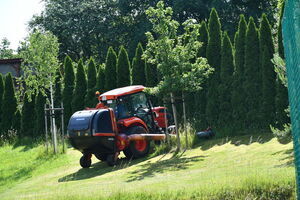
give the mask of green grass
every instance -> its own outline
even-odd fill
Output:
[[[0,166],[0,199],[126,199],[130,200],[135,199],[230,199],[295,199],[295,170],[293,165],[292,144],[281,144],[269,136],[249,136],[202,141],[200,146],[176,155],[167,154],[131,161],[121,159],[119,165],[114,167],[107,167],[106,163],[98,162],[93,156],[93,166],[88,169],[81,169],[78,163],[80,152],[69,149],[67,153],[58,156],[46,157],[41,145],[25,151],[23,147],[4,146],[0,148],[0,155],[4,164]]]

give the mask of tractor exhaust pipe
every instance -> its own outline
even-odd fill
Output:
[[[165,134],[132,134],[134,135],[129,135],[128,138],[129,141],[147,140],[163,140],[167,137],[166,136]]]

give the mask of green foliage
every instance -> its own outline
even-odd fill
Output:
[[[0,47],[0,59],[10,59],[14,57],[13,52],[12,48],[11,50],[10,47],[10,43],[8,39],[4,37],[1,42]]]
[[[135,56],[132,63],[132,85],[146,85],[146,77],[145,72],[146,66],[145,62],[142,58],[143,51],[143,47],[142,47],[141,43],[139,43],[136,49]]]
[[[247,26],[245,18],[242,14],[241,14],[239,23],[238,30],[235,35],[235,69],[233,79],[232,95],[231,99],[232,109],[232,116],[235,123],[241,127],[245,126],[244,125],[244,121],[246,109],[244,102],[245,102],[245,92],[243,87],[244,79],[244,72],[245,50],[245,42],[246,32]]]
[[[153,33],[147,32],[148,43],[144,55],[147,61],[152,64],[156,64],[162,76],[162,80],[157,87],[159,91],[171,92],[186,91],[193,91],[201,89],[201,84],[211,72],[211,70],[207,63],[206,59],[200,57],[196,59],[198,51],[202,44],[198,41],[199,29],[199,25],[193,23],[191,19],[182,24],[185,32],[181,35],[177,36],[177,31],[179,26],[178,22],[172,19],[173,10],[169,7],[165,8],[164,4],[161,0],[157,5],[156,9],[151,7],[146,12],[150,21],[153,25]]]
[[[59,67],[58,55],[59,47],[58,39],[52,33],[48,32],[35,31],[29,35],[28,43],[29,41],[27,48],[20,52],[20,55],[23,57],[24,61],[22,65],[22,69],[24,73],[22,78],[26,86],[26,90],[23,91],[31,98],[32,95],[41,92],[46,97],[46,90],[50,90],[50,85],[53,85],[55,82],[56,73]]]
[[[284,60],[280,57],[278,53],[277,52],[272,60],[272,61],[275,67],[275,71],[277,75],[276,86],[276,96],[275,100],[276,114],[276,127],[281,129],[282,127],[283,129],[283,125],[290,123],[290,119],[286,111],[289,105],[288,96],[287,84],[286,65]]]
[[[283,5],[280,5],[280,15],[279,19],[278,32],[277,34],[278,38],[278,52],[280,57],[284,59],[285,58],[284,53],[283,39],[282,34],[282,21],[284,9],[285,1],[283,0],[282,1],[278,1]]]
[[[223,125],[227,125],[231,123],[232,117],[232,108],[231,101],[232,87],[232,83],[234,68],[233,47],[227,32],[224,33],[222,45],[221,60],[220,80],[219,91],[218,91],[220,99],[219,102],[220,102],[219,109],[219,124]]]
[[[105,90],[105,67],[104,65],[100,65],[98,68],[97,78],[96,89],[97,90],[101,93],[103,93]]]
[[[15,92],[13,82],[11,73],[8,73],[5,78],[5,86],[2,105],[2,111],[1,120],[2,118],[1,125],[1,129],[4,134],[6,134],[8,130],[9,130],[12,128],[12,124],[15,112],[17,111],[17,100],[15,96]]]
[[[221,42],[222,38],[221,33],[221,25],[219,19],[219,17],[217,11],[213,8],[211,11],[209,20],[208,25],[209,38],[208,41],[206,55],[208,62],[215,70],[213,77],[215,77],[217,82],[218,80],[220,71],[221,57]]]
[[[40,137],[44,136],[45,132],[45,119],[44,110],[44,106],[46,102],[46,98],[40,93],[36,96],[35,105],[35,111],[34,109],[35,115],[35,121],[34,130],[34,134],[36,137]],[[55,118],[59,120],[56,121],[56,123],[59,123],[58,126],[58,128],[60,124],[59,118]]]
[[[272,36],[271,27],[268,20],[266,15],[264,13],[262,16],[261,24],[260,22],[259,35],[259,43],[261,55],[263,55],[264,48],[266,47],[268,51],[268,54],[270,58],[270,61],[274,54],[275,53],[274,48],[273,40]],[[263,63],[263,56],[261,56],[260,60],[261,62],[261,66]]]
[[[32,95],[32,97],[30,97],[27,95],[29,94],[25,95],[23,102],[22,110],[21,127],[21,132],[19,136],[22,137],[32,137],[32,139],[34,135],[35,117],[35,111],[34,113],[35,107],[35,99]],[[30,100],[31,98],[31,102]]]
[[[145,0],[141,1],[133,0],[104,1],[76,0],[48,0],[45,4],[45,10],[39,15],[35,15],[30,23],[30,28],[41,28],[52,32],[58,37],[61,44],[61,55],[70,55],[72,59],[77,60],[81,57],[87,57],[94,56],[98,62],[105,59],[105,53],[109,46],[117,47],[121,45],[125,46],[131,59],[134,55],[136,46],[140,42],[145,45],[146,41],[145,32],[151,31],[151,25],[144,12],[151,6],[155,6],[158,0]],[[229,31],[230,35],[233,35],[240,14],[244,14],[248,18],[251,16],[259,17],[263,12],[267,13],[269,19],[272,20],[272,26],[274,26],[277,0],[251,0],[245,1],[205,0],[164,0],[165,4],[172,7],[174,11],[174,17],[180,23],[192,18],[201,21],[207,19],[211,8],[215,7],[219,13],[224,28]]]
[[[206,57],[206,52],[208,41],[208,33],[209,35],[208,31],[207,26],[205,22],[206,21],[202,21],[199,29],[199,41],[202,42],[202,46],[199,49],[198,53],[198,57]]]
[[[116,65],[117,72],[117,87],[122,87],[131,85],[130,84],[130,64],[128,56],[126,49],[122,46],[121,45],[120,50],[118,55],[117,66]]]
[[[61,107],[62,99],[62,76],[60,70],[61,69],[57,69],[56,74],[54,90],[54,107],[60,108]],[[59,111],[55,111],[56,126],[59,128],[61,125],[61,112]],[[40,107],[44,108],[44,105],[42,105],[42,101],[39,106],[42,106]],[[38,97],[40,95],[37,95],[37,99]],[[43,133],[42,131],[40,134]],[[39,129],[42,130],[44,129]],[[38,133],[37,131],[36,133]],[[44,103],[45,105],[45,102]]]
[[[85,99],[85,106],[90,107],[95,107],[95,106],[97,102],[97,97],[96,99],[95,94],[96,90],[95,89],[97,80],[96,77],[97,77],[96,66],[94,61],[95,60],[91,58],[88,65],[87,82],[87,93]]]
[[[210,77],[208,81],[208,85],[207,100],[206,110],[207,120],[210,125],[215,125],[218,120],[218,115],[219,111],[218,110],[219,101],[218,86],[220,81],[221,49],[221,26],[218,15],[215,9],[213,8],[210,14],[209,22],[208,26],[209,36],[206,54],[206,57],[210,66],[214,69],[214,73]]]
[[[197,93],[192,93],[188,96],[190,96],[187,100],[191,99],[190,103],[187,104],[190,106],[186,107],[190,110],[191,115],[195,117],[201,126],[199,128],[203,129],[207,127],[206,116],[207,95],[207,79],[202,85],[202,90],[195,92]],[[208,31],[206,23],[202,20],[199,30],[199,39],[198,39],[202,44],[202,45],[199,49],[198,53],[198,57],[206,57],[206,52],[208,41]]]
[[[264,122],[267,127],[271,124],[275,124],[275,109],[276,83],[276,75],[274,71],[274,67],[270,59],[270,55],[267,47],[265,46],[262,56],[262,93],[263,95],[262,110]]]
[[[1,115],[0,119],[0,123],[1,125],[2,111],[3,98],[4,90],[4,85],[3,76],[1,72],[0,74],[0,117]],[[0,130],[1,132],[1,127]]]
[[[21,128],[21,122],[22,118],[21,113],[19,109],[18,108],[14,115],[13,119],[13,123],[12,124],[13,130],[15,130],[18,136],[20,134]]]
[[[117,56],[115,52],[112,47],[109,47],[107,54],[105,66],[105,90],[111,90],[117,88],[117,71],[116,67],[117,63]]]
[[[271,30],[271,28],[267,18],[265,14],[262,14],[262,20],[260,26],[259,32],[260,50],[261,54],[260,61],[261,59],[262,92],[262,107],[261,109],[264,116],[263,116],[265,124],[267,127],[271,124],[274,124],[275,116],[275,107],[276,85],[276,74],[274,70],[274,66],[271,60],[273,57],[274,52],[274,48]]]
[[[146,63],[145,66],[145,72],[146,82],[145,86],[148,87],[153,87],[157,85],[158,83],[158,77],[157,66],[156,64]]]
[[[289,117],[287,112],[286,111],[289,105],[288,94],[287,86],[286,88],[278,79],[276,82],[276,96],[275,100],[276,116],[276,125],[278,128],[282,128],[284,124],[286,124],[290,123],[290,117]]]
[[[74,77],[74,71],[71,58],[68,56],[66,56],[64,62],[64,84],[63,95],[64,113],[64,119],[65,127],[67,127],[68,122],[70,118],[73,113],[72,107],[71,103],[73,98],[74,84],[75,75]]]
[[[246,112],[246,118],[245,116],[247,128],[255,128],[260,122],[261,117],[260,108],[261,101],[260,98],[262,93],[261,90],[261,72],[259,63],[260,59],[259,40],[258,33],[254,21],[253,17],[250,17],[246,33],[245,50],[245,61],[244,74],[245,80],[244,84],[245,98],[245,105],[247,109]]]
[[[75,87],[72,102],[72,108],[73,112],[79,111],[84,109],[84,101],[86,94],[87,86],[86,75],[84,70],[83,61],[81,60],[80,59],[78,65],[77,70],[75,83]]]

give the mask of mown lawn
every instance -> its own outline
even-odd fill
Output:
[[[5,146],[0,148],[1,163],[0,168],[0,199],[106,199],[210,199],[295,199],[295,178],[291,143],[285,145],[278,143],[276,139],[257,135],[253,136],[247,136],[223,139],[218,139],[206,141],[194,149],[186,151],[175,156],[168,154],[131,161],[121,159],[120,164],[114,167],[108,167],[105,163],[99,162],[93,157],[93,166],[88,169],[81,169],[78,163],[81,154],[75,150],[69,149],[66,154],[57,156],[45,156],[43,147],[39,146],[28,149],[21,147]]]

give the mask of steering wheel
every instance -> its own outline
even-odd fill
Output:
[[[136,114],[145,115],[149,113],[143,109],[145,108],[141,107],[140,107],[136,108],[135,114],[136,112]]]

